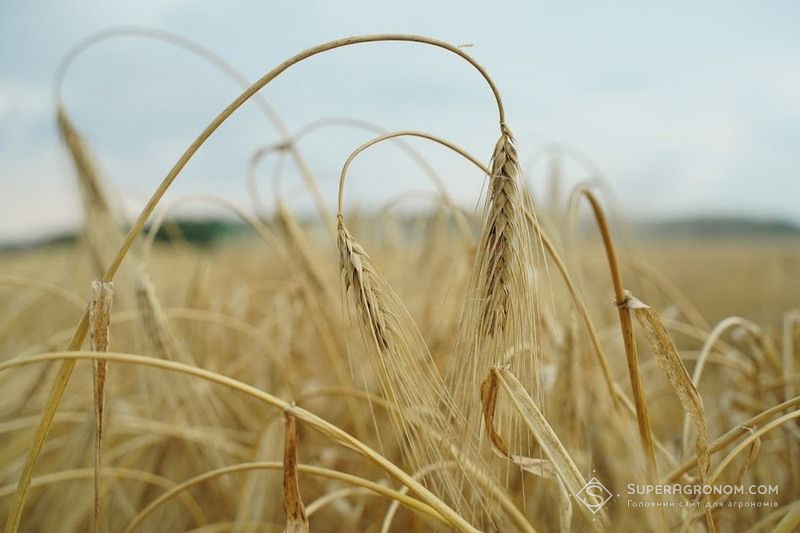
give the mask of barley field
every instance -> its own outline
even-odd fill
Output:
[[[112,177],[98,172],[90,140],[84,138],[63,104],[55,118],[83,201],[85,224],[76,241],[0,252],[0,507],[6,531],[527,531],[796,531],[800,524],[800,277],[798,236],[646,238],[615,204],[600,175],[588,175],[578,184],[537,190],[522,171],[512,115],[505,116],[500,79],[495,80],[466,50],[428,37],[399,34],[358,36],[322,44],[289,58],[251,84],[209,51],[173,35],[141,31],[147,37],[190,49],[241,84],[243,93],[217,116],[169,170],[138,217],[129,220],[120,208]],[[314,173],[309,168],[316,154],[304,150],[257,91],[309,57],[381,41],[431,47],[463,59],[464,68],[478,71],[490,105],[497,107],[496,144],[473,156],[452,140],[421,131],[378,132],[342,162],[337,212],[331,212]],[[214,131],[251,98],[272,119],[282,138],[254,155],[250,165],[275,152],[298,166],[318,213],[300,216],[277,188],[256,190],[254,171],[240,178],[253,186],[253,209],[244,210],[212,195],[181,198],[178,203],[209,204],[227,212],[238,232],[201,247],[161,198]],[[434,172],[425,211],[346,205],[347,171],[359,155],[380,144],[412,140],[457,154],[486,177],[479,208],[468,210],[455,203]],[[105,33],[85,41],[84,49],[114,36]],[[269,196],[276,209],[265,210],[260,196]]]

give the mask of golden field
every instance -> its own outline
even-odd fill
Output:
[[[386,401],[338,283],[336,251],[329,241],[310,249],[315,264],[329,288],[327,293],[314,291],[312,307],[300,294],[307,275],[287,267],[264,240],[249,236],[205,248],[157,243],[147,264],[125,266],[115,282],[110,349],[203,368],[257,387],[325,418],[412,474],[414,468],[381,403]],[[210,471],[245,464],[242,471],[198,483],[142,521],[141,530],[283,530],[281,471],[284,450],[282,412],[241,392],[169,370],[111,361],[108,368],[102,462],[102,529],[122,531],[146,506],[176,484]],[[707,242],[686,239],[634,246],[638,253],[622,258],[624,280],[633,293],[660,311],[690,373],[711,330],[692,321],[702,318],[712,326],[730,315],[753,320],[780,364],[786,332],[797,337],[796,323],[782,323],[800,294],[796,276],[800,255],[792,240]],[[562,284],[554,279],[547,288],[556,304],[546,330],[544,414],[583,473],[595,470],[605,485],[618,491],[643,478],[643,458],[632,412],[614,413],[588,342]],[[91,266],[81,244],[2,253],[3,328],[2,361],[60,350],[66,345],[90,295]],[[39,461],[22,530],[82,530],[92,524],[93,430],[92,366],[82,361],[76,368]],[[371,224],[359,231],[378,235],[367,249],[374,250],[375,263],[407,308],[443,374],[451,358],[469,273],[467,251],[450,237],[433,246],[381,237]],[[713,439],[781,401],[796,381],[776,368],[737,324],[715,344],[700,388]],[[51,362],[3,370],[3,508],[7,513],[25,455],[59,364]],[[780,484],[779,508],[716,511],[721,531],[763,523],[768,531],[791,509],[796,480],[790,473],[798,459],[792,421],[759,439],[759,453],[745,471],[747,448],[721,475],[721,479]],[[312,529],[379,530],[393,500],[347,482],[300,473],[300,489]],[[589,241],[576,260],[590,311],[616,382],[630,396],[628,375],[602,249]],[[662,478],[695,451],[681,449],[683,410],[644,339],[640,338],[640,360],[655,437],[671,455],[658,461]],[[560,530],[555,482],[484,457],[499,472],[497,482],[536,530]],[[362,457],[300,423],[299,463],[346,472],[399,491],[403,486]],[[645,519],[654,530],[665,519],[652,510],[626,508],[618,497],[608,511],[610,523],[624,529]],[[448,528],[401,505],[390,530]],[[143,302],[143,280],[148,279],[165,321],[159,333]],[[310,312],[329,320],[334,350],[328,354]],[[542,455],[535,440],[521,439],[515,454]],[[664,525],[677,530],[685,516],[670,508]],[[474,522],[488,529],[515,530],[519,524]],[[732,451],[736,440],[715,454],[715,464]],[[590,526],[576,515],[571,526],[580,532]],[[388,235],[400,233],[391,221],[384,221]],[[705,275],[705,264],[715,264],[714,275]]]

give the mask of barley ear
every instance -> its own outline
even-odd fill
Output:
[[[501,129],[502,133],[495,147],[491,165],[489,211],[487,230],[482,243],[487,254],[485,265],[485,284],[483,288],[483,309],[481,315],[482,333],[487,336],[493,336],[504,329],[508,318],[513,281],[513,266],[517,244],[515,240],[520,229],[518,222],[521,211],[520,197],[518,187],[518,174],[519,162],[514,140],[510,131],[504,124]]]
[[[539,347],[536,329],[538,317],[534,283],[530,273],[533,263],[531,244],[519,182],[520,174],[518,157],[513,136],[505,124],[501,124],[501,134],[495,146],[489,170],[489,182],[482,230],[472,269],[467,298],[461,318],[456,343],[457,357],[451,358],[448,364],[448,380],[459,408],[464,412],[467,422],[465,429],[464,442],[475,443],[480,428],[481,406],[476,393],[490,368],[504,363],[503,354],[516,353],[523,349],[530,349],[532,356],[519,359],[518,369],[520,378],[530,390],[541,396]],[[511,431],[519,435],[523,432]]]

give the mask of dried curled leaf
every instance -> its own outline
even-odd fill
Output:
[[[678,353],[677,349],[672,341],[657,312],[628,293],[624,304],[632,310],[637,320],[644,331],[655,355],[659,366],[666,375],[677,394],[683,407],[692,419],[696,427],[697,433],[696,448],[701,481],[707,477],[710,467],[710,457],[707,424],[705,418],[705,412],[702,399]]]
[[[286,516],[285,533],[309,533],[309,524],[304,505],[300,494],[298,478],[297,437],[296,419],[290,412],[284,412],[285,428],[285,441],[283,463],[283,506]]]
[[[698,459],[698,478],[703,485],[709,474],[711,459],[707,425],[702,397],[693,382],[673,342],[656,311],[628,293],[623,304],[632,311],[644,331],[654,353],[659,366],[666,375],[670,383],[676,392],[683,408],[693,421],[697,431],[696,444],[696,452]],[[705,513],[708,526],[710,531],[716,531],[713,518],[709,508]]]
[[[483,414],[486,430],[495,452],[502,456],[507,457],[510,453],[506,444],[500,435],[496,431],[494,425],[494,421],[496,410],[498,383],[498,379],[495,372],[491,371],[481,385],[481,397]]]
[[[481,398],[486,432],[492,445],[492,451],[497,455],[507,459],[525,471],[543,478],[559,482],[560,480],[551,462],[545,459],[535,458],[512,454],[502,436],[496,431],[494,422],[496,413],[497,395],[499,388],[499,380],[493,371],[488,374],[486,379],[481,386]]]

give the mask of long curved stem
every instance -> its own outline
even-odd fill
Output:
[[[397,34],[381,34],[346,38],[326,43],[306,50],[288,59],[270,71],[254,83],[222,111],[203,131],[187,149],[175,164],[153,194],[130,230],[117,255],[109,266],[102,281],[111,281],[119,268],[127,252],[158,203],[182,169],[217,128],[251,97],[270,82],[297,63],[321,53],[346,46],[372,42],[395,41],[415,42],[443,48],[462,57],[480,72],[489,85],[497,103],[499,118],[501,125],[505,120],[504,108],[497,89],[492,80],[481,66],[460,49],[442,41],[420,36]]]
[[[337,215],[343,215],[344,187],[347,173],[353,161],[360,153],[377,144],[388,140],[406,136],[417,137],[430,140],[448,148],[460,154],[471,162],[485,173],[488,174],[488,168],[473,156],[456,145],[445,140],[435,135],[419,131],[405,130],[382,134],[362,144],[351,153],[346,160],[341,170],[338,193]],[[443,188],[442,184],[435,182],[436,188]],[[446,194],[446,191],[439,190]]]
[[[335,49],[358,44],[377,42],[414,42],[444,49],[462,57],[480,73],[490,87],[497,105],[501,128],[505,123],[505,113],[498,89],[483,67],[462,50],[445,42],[427,37],[404,34],[378,34],[350,37],[332,41],[307,49],[289,58],[271,70],[250,86],[216,116],[178,159],[151,197],[130,229],[119,250],[104,275],[102,281],[112,281],[131,247],[159,202],[184,167],[211,135],[240,107],[261,89],[291,67],[313,56]],[[75,366],[75,360],[67,359],[62,363],[45,407],[41,423],[37,429],[20,478],[17,492],[6,523],[5,533],[16,533],[19,527],[28,490],[34,469],[54,416]],[[88,330],[88,310],[81,319],[68,349],[76,350],[82,345]]]
[[[354,150],[348,157],[343,166],[340,176],[338,195],[337,216],[343,216],[344,187],[347,173],[354,159],[362,152],[378,143],[402,137],[416,137],[430,140],[454,151],[468,160],[487,175],[489,174],[489,169],[477,159],[466,151],[454,144],[433,134],[417,131],[405,130],[385,133],[366,142]],[[450,198],[446,188],[440,180],[432,179],[446,205],[453,213],[462,235],[469,235],[469,230],[467,222],[460,215]]]
[[[630,310],[627,305],[626,296],[612,238],[604,212],[597,198],[588,186],[584,184],[578,186],[573,192],[574,197],[581,196],[585,197],[592,209],[604,246],[612,281],[616,305],[618,312],[634,400],[636,408],[639,431],[647,460],[650,473],[654,479],[657,475],[657,468],[652,434],[643,382],[641,375]]]

